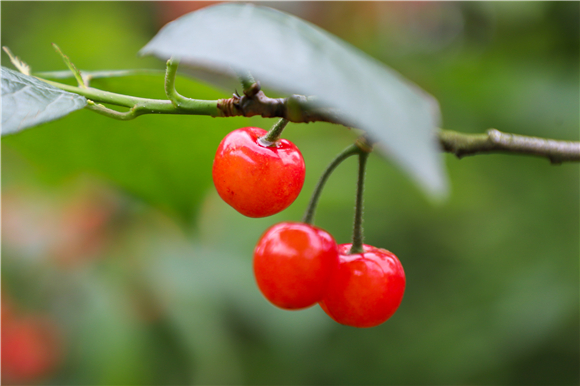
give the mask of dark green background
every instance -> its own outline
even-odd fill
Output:
[[[307,166],[306,182],[300,197],[287,211],[267,219],[245,219],[219,199],[211,183],[211,161],[220,139],[228,132],[245,124],[268,128],[274,122],[258,118],[217,119],[189,116],[144,116],[130,122],[118,122],[87,111],[78,111],[60,120],[2,139],[2,290],[23,312],[51,314],[65,333],[66,355],[54,375],[38,382],[58,384],[579,384],[579,172],[577,163],[552,166],[544,159],[510,155],[481,155],[460,160],[444,154],[451,183],[451,195],[446,202],[434,206],[402,172],[378,156],[370,156],[365,199],[365,242],[396,252],[405,268],[408,284],[403,303],[393,318],[375,329],[356,329],[335,324],[317,307],[297,312],[277,310],[262,298],[253,281],[251,262],[254,243],[268,226],[279,221],[299,220],[317,179],[328,161],[354,139],[354,133],[328,124],[289,125],[284,135],[300,147]],[[579,2],[434,3],[298,2],[266,3],[312,21],[381,60],[435,96],[441,104],[444,128],[465,132],[481,132],[491,127],[508,132],[572,140],[579,140]],[[49,44],[55,41],[81,70],[163,68],[161,61],[135,55],[166,21],[204,4],[156,2],[2,2],[2,42],[37,71],[60,70],[65,66]],[[357,164],[351,159],[334,172],[321,198],[316,224],[330,231],[340,244],[350,240]],[[156,75],[102,80],[95,87],[147,97],[163,97],[163,79]],[[97,247],[72,247],[67,231],[96,216],[91,211],[111,213],[97,232]],[[177,90],[190,97],[216,99],[232,93],[181,78]],[[62,214],[72,212],[81,218],[72,223]],[[75,263],[62,264],[64,254]],[[3,54],[2,65],[11,66]]]

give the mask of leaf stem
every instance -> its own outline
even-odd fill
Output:
[[[101,104],[98,104],[93,101],[89,99],[87,100],[87,104],[86,108],[108,117],[120,120],[129,120],[135,118],[140,115],[136,107],[132,107],[128,112],[119,112],[115,110],[106,107]]]
[[[363,197],[364,193],[364,183],[366,168],[366,162],[370,153],[362,150],[359,153],[359,165],[357,186],[355,210],[355,214],[353,228],[353,234],[352,245],[349,254],[362,253],[364,252],[363,246],[364,234],[362,225],[363,221],[364,201]]]
[[[179,108],[182,107],[188,103],[188,98],[184,97],[177,92],[175,88],[175,80],[178,66],[179,62],[179,59],[172,57],[166,62],[166,70],[164,86],[165,88],[165,92],[168,98],[174,106]]]
[[[313,224],[315,212],[319,198],[326,182],[329,177],[337,166],[349,157],[362,151],[355,143],[346,148],[334,158],[324,171],[319,180],[314,190],[302,220],[305,224]]]
[[[87,87],[82,76],[80,72],[72,62],[68,56],[63,53],[59,46],[54,43],[52,43],[53,48],[55,49],[57,53],[61,56],[66,65],[72,73],[76,79],[78,83],[79,87],[83,88],[87,88]]]

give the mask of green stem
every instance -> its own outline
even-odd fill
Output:
[[[180,108],[188,108],[194,104],[199,101],[185,97],[178,93],[175,88],[175,82],[177,70],[179,63],[179,59],[172,57],[167,61],[166,67],[165,84],[165,91],[167,96],[174,106]]]
[[[356,144],[352,144],[342,151],[327,167],[320,178],[314,190],[302,221],[307,224],[313,224],[316,207],[321,193],[327,180],[337,166],[349,157],[361,152],[361,149]]]
[[[257,140],[262,145],[268,147],[273,146],[279,139],[282,133],[286,126],[289,121],[283,118],[282,118],[273,126],[267,134]]]
[[[363,243],[364,236],[362,222],[363,224],[363,214],[364,202],[363,204],[364,183],[366,166],[366,162],[370,153],[365,151],[359,151],[359,166],[356,197],[355,214],[353,229],[353,236],[352,245],[349,254],[362,253],[364,252]]]
[[[91,100],[87,100],[87,104],[86,108],[108,117],[120,120],[128,120],[133,119],[140,115],[138,111],[135,107],[131,108],[128,112],[119,112],[115,110],[106,107],[101,104],[98,104]]]
[[[187,107],[177,107],[169,100],[162,100],[142,98],[109,92],[89,87],[83,88],[64,84],[40,78],[37,78],[47,83],[66,91],[72,92],[83,96],[95,102],[127,107],[134,108],[140,112],[134,116],[146,114],[178,114],[207,115],[215,117],[223,116],[217,107],[219,100],[190,100]]]
[[[175,107],[179,107],[179,100],[182,96],[176,91],[175,86],[175,81],[179,60],[172,57],[166,62],[166,69],[164,86],[167,97],[171,100]]]
[[[59,47],[54,43],[52,43],[53,47],[62,58],[66,65],[73,74],[76,79],[78,83],[79,87],[85,88],[88,86],[86,86],[84,81],[80,72],[72,62],[69,57],[65,55]]]

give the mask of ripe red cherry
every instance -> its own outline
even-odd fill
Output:
[[[323,300],[320,304],[326,313],[339,323],[356,327],[372,327],[383,323],[393,315],[399,306],[402,300],[406,283],[404,270],[398,258],[392,253],[386,250],[363,244],[364,253],[348,254],[352,244],[342,244],[338,246],[340,260],[338,269],[332,277]]]
[[[263,217],[273,215],[287,208],[298,196],[303,186],[305,174],[305,167],[303,158],[297,147],[288,140],[280,139],[270,146],[265,146],[257,140],[266,134],[265,130],[254,127],[246,127],[231,132],[221,142],[217,150],[213,165],[213,180],[218,193],[223,200],[243,215],[250,217]]]
[[[7,323],[2,325],[2,345],[1,349],[2,359],[2,380],[12,383],[28,383],[39,380],[49,375],[54,369],[61,357],[61,344],[59,332],[56,327],[50,320],[40,317],[11,318]]]
[[[259,288],[264,296],[273,304],[283,309],[299,309],[309,307],[321,301],[330,278],[338,266],[338,252],[336,243],[330,234],[323,230],[307,224],[301,223],[284,222],[273,226],[266,231],[257,244],[254,253],[254,273]]]

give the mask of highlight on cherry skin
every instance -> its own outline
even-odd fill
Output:
[[[342,324],[355,327],[371,327],[376,326],[386,321],[396,312],[403,298],[406,282],[404,270],[399,260],[392,252],[382,249],[367,245],[363,245],[364,253],[348,254],[352,244],[342,244],[337,246],[339,251],[339,268],[332,277],[320,306],[335,321]]]
[[[261,292],[271,303],[283,309],[292,310],[310,307],[322,300],[327,286],[332,275],[338,267],[339,259],[337,245],[332,236],[324,230],[304,223],[283,222],[273,226],[266,231],[258,242],[254,252],[254,272],[256,281]]]
[[[259,138],[265,136],[268,131],[255,127],[245,127],[230,132],[219,145],[214,160],[212,172],[214,184],[218,193],[223,200],[243,215],[254,218],[270,216],[287,208],[298,196],[303,186],[305,174],[305,167],[302,155],[298,148],[291,142],[282,138],[267,146],[259,142]]]

